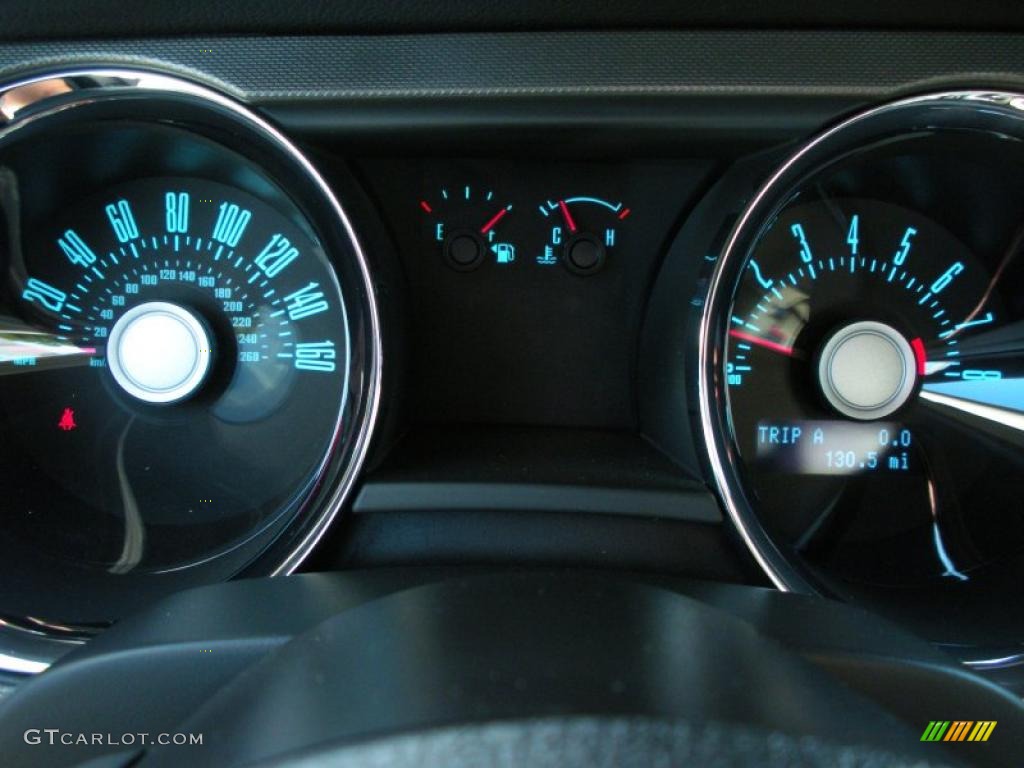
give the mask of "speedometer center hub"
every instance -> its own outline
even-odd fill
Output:
[[[212,358],[210,338],[202,322],[190,311],[178,305],[154,300],[134,307],[121,316],[111,329],[107,352],[107,359],[112,375],[125,392],[143,401],[158,404],[176,402],[193,395],[201,385],[210,368]]]
[[[869,420],[882,418],[894,412],[904,405],[913,392],[916,381],[916,361],[914,351],[902,334],[886,324],[873,321],[861,321],[843,327],[832,335],[823,347],[818,368],[818,377],[823,394],[830,404],[843,415],[860,420]]]

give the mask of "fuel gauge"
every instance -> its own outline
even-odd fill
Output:
[[[539,206],[540,213],[550,222],[550,231],[542,253],[536,257],[536,263],[542,266],[554,266],[560,261],[572,272],[583,275],[595,273],[601,269],[610,250],[616,246],[619,228],[632,211],[622,203],[589,196],[577,196],[555,200],[549,200]]]
[[[492,190],[467,185],[459,187],[441,187],[434,196],[420,200],[419,207],[429,218],[429,237],[438,244],[447,264],[457,271],[468,271],[476,269],[488,259],[501,266],[511,265],[516,259],[516,249],[514,243],[501,239],[499,232],[513,208],[512,204],[498,199]]]

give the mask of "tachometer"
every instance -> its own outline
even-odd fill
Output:
[[[727,348],[726,382],[734,439],[758,487],[760,503],[780,509],[773,523],[806,551],[822,546],[853,513],[849,506],[871,504],[873,534],[898,533],[938,514],[929,507],[929,479],[947,433],[932,423],[929,395],[946,391],[951,382],[967,383],[1004,374],[995,362],[976,356],[972,335],[1004,314],[996,295],[982,301],[989,278],[984,266],[949,232],[913,211],[879,201],[840,199],[796,204],[784,210],[754,247],[734,302]],[[936,573],[966,578],[947,548],[937,551]],[[933,536],[944,540],[936,518]]]
[[[1024,400],[1021,395],[1024,348],[1024,304],[1021,300],[1024,188],[1010,171],[1024,162],[1018,98],[1007,94],[947,94],[902,102],[856,117],[806,146],[764,187],[735,228],[714,275],[702,333],[701,407],[711,466],[724,502],[768,574],[785,589],[811,589],[874,601],[899,614],[916,613],[949,643],[1016,646],[1022,622],[1005,621],[998,631],[979,618],[992,594],[1024,574]],[[961,621],[949,623],[935,607],[956,605]]]

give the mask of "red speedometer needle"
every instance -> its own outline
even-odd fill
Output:
[[[577,231],[577,227],[564,200],[559,200],[558,204],[566,223],[569,228],[570,232],[574,233]]]
[[[731,329],[729,332],[730,337],[763,347],[768,350],[792,357],[794,353],[793,347],[788,346],[736,329]]]
[[[486,234],[508,213],[511,208],[511,204],[496,213],[480,230],[481,234]]]

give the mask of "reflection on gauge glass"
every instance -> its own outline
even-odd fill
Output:
[[[23,278],[13,316],[5,322],[5,347],[0,369],[0,399],[5,440],[0,450],[7,473],[30,480],[10,487],[5,498],[8,533],[40,551],[58,557],[74,551],[76,558],[115,573],[175,569],[218,554],[303,502],[334,439],[347,384],[348,342],[343,301],[332,271],[318,245],[273,208],[240,190],[195,178],[145,179],[109,189],[56,216],[12,265]]]

